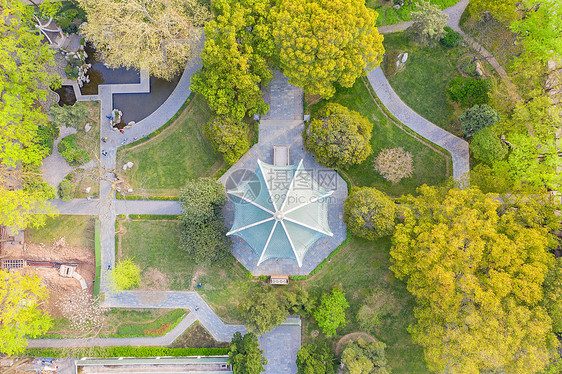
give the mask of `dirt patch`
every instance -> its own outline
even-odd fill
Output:
[[[194,272],[192,276],[190,287],[189,289],[191,290],[195,290],[197,285],[199,284],[198,279],[203,276],[207,274],[206,273],[202,268],[203,267],[197,267]]]
[[[155,268],[150,267],[143,271],[142,280],[143,288],[141,289],[148,290],[169,290],[169,281],[166,274],[161,272]]]
[[[353,332],[342,337],[338,342],[336,346],[336,355],[342,354],[341,353],[346,345],[350,342],[359,338],[362,338],[368,341],[373,342],[377,341],[377,339],[365,332]]]

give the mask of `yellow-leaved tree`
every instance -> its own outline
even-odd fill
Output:
[[[41,278],[34,275],[23,275],[17,271],[11,272],[0,270],[0,352],[9,355],[21,353],[27,345],[27,341],[26,336],[34,337],[47,331],[52,325],[52,321],[49,315],[39,309],[39,305],[47,299],[48,293],[45,286],[41,284]]]
[[[415,342],[423,347],[429,369],[436,372],[465,373],[499,372],[524,374],[540,372],[547,365],[552,354],[557,354],[558,341],[552,332],[552,321],[543,305],[543,284],[548,268],[554,265],[554,257],[549,251],[557,244],[550,231],[557,224],[547,205],[535,203],[532,195],[503,204],[495,195],[487,195],[476,189],[442,191],[435,187],[422,186],[418,191],[420,195],[403,197],[404,221],[396,226],[391,254],[394,263],[392,269],[398,278],[406,280],[408,289],[416,298],[415,316],[417,321],[409,329]]]
[[[291,83],[304,88],[305,92],[330,97],[335,93],[334,82],[346,87],[351,87],[364,70],[372,70],[381,63],[384,52],[383,38],[375,26],[378,14],[373,10],[366,7],[364,0],[279,0],[272,10],[272,18],[275,42],[279,49],[280,64]]]

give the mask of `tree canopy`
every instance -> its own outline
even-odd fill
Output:
[[[517,12],[517,8],[516,4],[520,1],[516,0],[496,0],[492,1],[488,0],[471,0],[469,4],[469,8],[471,13],[476,16],[481,16],[485,12],[490,12],[491,15],[497,19],[504,22],[511,22],[518,18]]]
[[[245,297],[240,302],[238,309],[245,321],[245,324],[252,330],[261,335],[277,326],[283,322],[289,312],[283,295],[280,295],[272,286],[255,286],[249,290]]]
[[[552,349],[558,344],[552,333],[552,322],[541,302],[543,297],[542,286],[548,268],[553,265],[554,257],[549,251],[555,243],[548,220],[544,218],[542,204],[534,203],[532,194],[503,204],[493,195],[486,195],[474,188],[463,190],[453,189],[446,191],[433,187],[421,186],[417,197],[411,196],[403,197],[404,222],[396,226],[391,253],[394,264],[391,268],[398,278],[407,281],[408,290],[416,297],[415,317],[417,321],[410,329],[413,340],[424,348],[426,361],[430,370],[440,372],[445,371],[469,373],[500,371],[512,373],[535,373],[545,367]]]
[[[273,35],[280,52],[279,58],[281,66],[290,83],[303,87],[305,92],[330,97],[335,93],[335,83],[345,87],[351,87],[357,78],[363,74],[364,69],[371,70],[380,64],[384,53],[383,38],[375,26],[378,14],[373,10],[366,7],[364,0],[279,0],[272,11]]]
[[[111,67],[124,67],[136,69],[147,69],[151,75],[169,80],[184,70],[186,63],[197,54],[202,34],[200,28],[210,16],[208,9],[196,0],[80,0],[80,5],[86,12],[88,22],[82,30],[86,38],[96,44],[97,51],[101,53],[105,64]]]
[[[475,158],[491,165],[496,161],[504,160],[508,152],[508,147],[491,128],[485,128],[475,133],[469,147],[472,151]]]
[[[345,311],[349,306],[341,287],[333,287],[332,291],[327,294],[323,294],[319,305],[313,315],[322,331],[329,337],[335,335],[337,328],[345,326],[347,322],[346,318]]]
[[[128,258],[124,258],[117,263],[115,267],[111,273],[111,278],[117,290],[129,290],[138,287],[141,281],[141,274],[140,267],[134,263],[132,259]]]
[[[250,130],[248,124],[228,117],[214,117],[205,126],[204,131],[211,142],[216,152],[220,152],[223,156],[225,162],[229,165],[233,165],[250,149]]]
[[[300,350],[297,353],[297,374],[334,374],[334,357],[327,345],[306,344],[302,346]]]
[[[495,110],[485,103],[481,105],[475,105],[471,108],[464,111],[458,118],[461,123],[461,128],[465,136],[470,136],[484,128],[494,124],[500,120],[500,114]]]
[[[360,338],[347,344],[342,354],[342,359],[343,373],[354,374],[368,374],[372,373],[377,374],[390,374],[390,369],[386,358],[385,351],[386,345],[380,341],[370,342]]]
[[[204,95],[208,102],[211,109],[221,116],[228,116],[240,122],[246,115],[259,114],[265,114],[268,110],[268,105],[263,102],[261,87],[265,86],[272,78],[272,74],[269,68],[270,61],[275,53],[275,46],[273,42],[271,25],[267,18],[270,10],[270,0],[219,0],[213,2],[215,18],[205,26],[205,33],[206,39],[202,55],[203,69],[197,72],[192,79],[192,89]]]
[[[238,374],[258,374],[264,371],[264,367],[267,363],[267,359],[263,355],[263,351],[259,348],[259,344],[256,336],[251,332],[242,336],[240,332],[236,332],[231,339],[228,363],[232,365],[233,372]]]
[[[329,103],[319,111],[318,117],[306,124],[306,128],[303,134],[305,141],[305,147],[316,156],[319,162],[328,167],[333,167],[346,168],[364,161],[372,152],[370,142],[373,125],[369,120],[358,113],[339,104],[333,103]]]
[[[438,5],[423,0],[418,3],[415,11],[409,14],[413,22],[408,31],[412,38],[419,43],[423,45],[439,42],[447,33],[444,29],[448,20],[448,15],[443,13]]]
[[[372,240],[393,234],[397,211],[396,206],[392,200],[383,193],[372,187],[353,187],[344,205],[344,220],[349,230],[355,235]]]
[[[35,337],[40,334],[45,333],[52,325],[52,321],[49,315],[38,308],[48,298],[48,292],[45,286],[41,284],[41,278],[35,275],[23,275],[18,271],[9,272],[5,270],[0,270],[0,322],[0,352],[10,355],[21,353],[27,345],[26,336]]]

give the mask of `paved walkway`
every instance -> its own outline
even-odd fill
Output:
[[[278,71],[275,71],[273,79],[264,91],[264,100],[270,107],[268,112],[262,118],[262,120],[303,120],[303,89],[288,83],[288,78]]]
[[[54,141],[52,154],[44,159],[41,166],[41,171],[44,181],[56,189],[57,189],[60,183],[68,173],[70,173],[73,169],[60,154],[58,150],[58,145],[63,138],[78,131],[75,128],[63,127],[60,131],[59,137]]]

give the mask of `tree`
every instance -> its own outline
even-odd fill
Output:
[[[225,161],[228,165],[233,165],[250,149],[250,133],[248,124],[228,117],[215,117],[208,122],[204,131],[214,147],[215,151],[222,153]]]
[[[391,199],[383,193],[372,187],[353,187],[344,205],[344,220],[349,230],[355,235],[371,240],[383,237],[393,233],[397,211],[396,206]]]
[[[486,104],[475,105],[471,108],[464,111],[458,118],[461,123],[461,128],[464,134],[468,137],[485,128],[494,124],[500,120],[500,114],[495,110]]]
[[[270,0],[220,0],[213,2],[215,19],[207,23],[205,30],[206,39],[202,55],[203,69],[197,72],[192,79],[192,89],[204,95],[208,102],[211,109],[221,116],[228,116],[240,122],[247,114],[265,114],[269,108],[263,100],[261,88],[271,80],[272,74],[269,68],[270,61],[275,53],[271,25],[267,18],[270,8]]]
[[[111,279],[114,285],[117,290],[127,290],[135,288],[140,284],[141,279],[140,270],[139,266],[134,263],[131,258],[126,258],[119,261],[116,265],[114,270],[110,272]]]
[[[326,344],[320,346],[313,344],[305,344],[301,348],[297,353],[297,359],[296,364],[298,369],[297,374],[332,374],[335,372],[333,363],[335,358]]]
[[[346,323],[346,318],[345,311],[349,306],[341,287],[338,286],[333,288],[329,294],[323,294],[321,300],[320,304],[314,313],[314,317],[318,323],[319,326],[328,337],[334,336],[338,327],[345,327]]]
[[[46,99],[46,90],[41,88],[49,86],[54,78],[47,71],[46,67],[53,64],[53,53],[48,44],[43,42],[43,38],[29,21],[31,17],[31,8],[16,0],[5,0],[2,4],[0,28],[0,85],[2,89],[2,98],[0,102],[0,159],[2,164],[14,167],[22,163],[28,164],[39,163],[47,154],[47,150],[35,141],[39,126],[46,126],[49,118],[35,102],[41,100]]]
[[[381,151],[374,160],[374,168],[387,180],[395,184],[400,182],[404,178],[412,177],[413,171],[413,155],[409,152],[405,151],[402,147],[397,147],[399,148],[385,149],[381,150]]]
[[[545,280],[543,285],[544,289],[544,295],[543,305],[552,320],[553,331],[558,334],[562,333],[562,258],[557,258],[555,264],[552,265],[546,275]]]
[[[470,147],[475,158],[490,165],[497,161],[503,160],[506,156],[508,151],[506,144],[500,140],[496,133],[491,128],[484,128],[475,133],[471,142]]]
[[[222,214],[222,208],[226,200],[223,184],[212,178],[207,177],[189,181],[180,192],[180,199],[182,206],[182,213],[181,217],[182,225],[181,243],[184,248],[194,259],[197,264],[202,264],[224,260],[230,251],[230,241],[226,234],[226,230]]]
[[[385,354],[386,345],[381,342],[368,342],[361,338],[357,340],[353,341],[348,344],[342,353],[342,358],[343,372],[351,374],[367,374],[371,373],[382,374],[390,374],[390,371]]]
[[[49,315],[41,310],[39,307],[48,297],[48,292],[45,286],[41,284],[41,279],[35,275],[23,275],[18,271],[12,271],[0,270],[0,322],[0,352],[8,355],[12,355],[21,353],[27,345],[26,335],[33,338],[38,335],[46,332],[52,325],[52,321]]]
[[[232,365],[233,373],[238,374],[258,374],[264,371],[264,367],[267,363],[267,359],[263,355],[263,351],[259,348],[259,344],[256,336],[250,332],[242,336],[240,332],[235,332],[231,341],[229,355],[228,363]]]
[[[307,123],[305,131],[303,135],[305,147],[316,156],[319,162],[328,167],[346,168],[364,161],[372,152],[370,142],[373,125],[367,119],[356,112],[336,103],[329,103],[319,111],[318,117]]]
[[[446,34],[445,27],[449,18],[448,15],[443,13],[438,5],[432,4],[428,1],[421,0],[417,5],[417,9],[409,14],[413,22],[408,31],[413,40],[423,45],[439,42]]]
[[[249,290],[245,297],[239,304],[238,309],[242,316],[247,326],[252,330],[261,335],[279,325],[284,321],[289,312],[283,295],[279,294],[275,289],[270,286],[255,286]]]
[[[74,291],[58,300],[56,304],[62,315],[70,321],[72,329],[83,332],[85,336],[97,335],[102,328],[106,320],[105,313],[109,310],[99,302],[99,297],[94,298],[87,290],[80,289]]]
[[[105,64],[111,67],[123,67],[148,70],[151,75],[170,80],[183,70],[187,62],[197,55],[201,36],[199,28],[209,17],[208,9],[195,0],[123,0],[80,0],[80,5],[86,12],[88,21],[82,31],[87,39],[95,43],[98,52],[102,54]]]
[[[273,34],[279,50],[281,66],[291,83],[304,88],[306,93],[322,95],[329,99],[335,92],[335,83],[345,87],[351,87],[357,78],[363,74],[364,69],[371,70],[380,64],[384,53],[383,36],[379,34],[375,25],[378,14],[373,10],[366,7],[364,0],[280,0],[272,10]]]
[[[299,314],[306,317],[311,316],[316,306],[316,299],[308,293],[308,291],[303,286],[296,285],[291,289],[284,292],[284,296],[286,305],[288,310],[291,314]]]
[[[72,127],[78,129],[82,129],[84,124],[89,117],[89,112],[86,103],[82,102],[77,102],[73,105],[63,105],[65,106],[54,105],[50,108],[49,113],[53,119],[53,123],[58,127]]]
[[[464,108],[471,107],[478,104],[479,105],[488,103],[489,100],[488,95],[488,85],[485,80],[461,76],[457,76],[451,80],[446,90],[451,101],[459,103]]]
[[[409,328],[413,341],[423,346],[429,370],[439,372],[483,372],[536,373],[546,366],[552,348],[558,345],[552,333],[551,320],[541,302],[543,297],[542,286],[547,271],[555,259],[549,251],[556,243],[551,233],[551,225],[543,217],[541,205],[533,203],[533,195],[526,195],[503,204],[493,195],[486,195],[474,188],[463,190],[453,189],[445,190],[434,187],[423,186],[418,189],[419,197],[409,196],[403,198],[404,222],[397,225],[391,250],[392,270],[398,278],[406,281],[408,289],[416,299],[415,315],[416,323]]]
[[[501,21],[509,23],[513,21],[518,17],[517,12],[517,6],[518,0],[496,0],[492,1],[486,0],[471,0],[469,4],[469,9],[471,14],[475,16],[481,16],[485,12],[489,12],[492,16]]]

